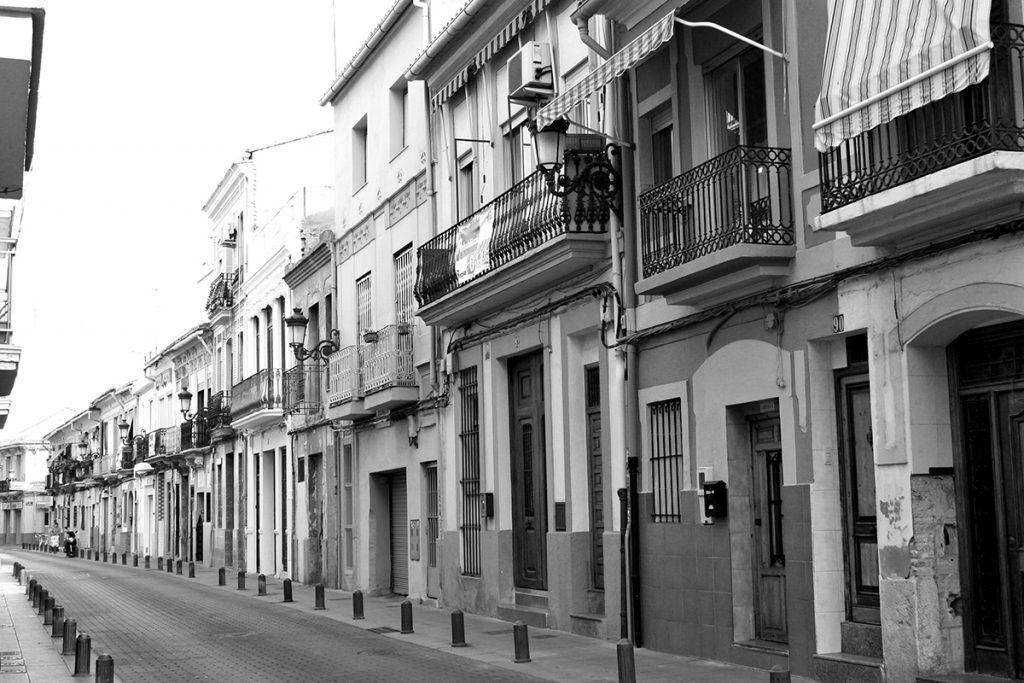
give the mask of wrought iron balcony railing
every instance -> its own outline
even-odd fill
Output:
[[[416,386],[416,376],[413,358],[413,346],[411,329],[408,324],[386,326],[377,332],[377,341],[364,344],[362,350],[363,366],[362,370],[363,390],[367,394],[394,386]]]
[[[990,54],[990,71],[988,77],[980,83],[951,94],[847,140],[819,155],[822,213],[828,212],[886,190],[994,151],[1024,151],[1024,26],[993,23],[990,28],[994,46]]]
[[[322,401],[321,396],[322,378],[325,372],[325,367],[318,359],[308,363],[302,363],[284,372],[283,380],[284,402],[284,410],[288,413],[312,413],[318,411]]]
[[[231,419],[235,420],[260,410],[282,408],[282,396],[281,385],[282,373],[280,369],[263,369],[238,383],[232,388],[231,399]]]
[[[209,422],[207,416],[207,412],[204,410],[194,417],[192,421],[186,421],[181,423],[179,429],[182,451],[195,448],[201,448],[210,445],[209,426]]]
[[[639,202],[642,236],[643,274],[646,278],[679,265],[737,244],[794,245],[792,223],[790,161],[790,149],[738,146],[640,195]]]
[[[359,346],[353,345],[341,349],[329,357],[328,380],[328,402],[330,406],[335,406],[363,395],[361,373],[361,355]]]
[[[206,305],[207,315],[211,315],[219,309],[224,308],[230,308],[234,302],[234,297],[238,275],[238,270],[228,273],[222,273],[217,276],[211,284]]]
[[[224,390],[211,395],[210,402],[208,408],[208,416],[209,428],[212,430],[220,428],[230,428],[231,416],[230,408],[231,404],[231,390]]]
[[[610,213],[607,205],[595,198],[576,194],[564,199],[551,195],[540,172],[535,172],[479,210],[421,246],[418,251],[418,279],[415,290],[416,297],[421,305],[427,305],[475,279],[565,233],[606,233]],[[467,235],[489,211],[492,219],[491,236],[485,249],[480,249],[486,261],[468,269],[460,263],[466,256]],[[582,164],[590,155],[583,155]]]

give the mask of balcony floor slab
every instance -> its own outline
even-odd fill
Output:
[[[363,398],[357,398],[335,405],[327,407],[325,413],[328,420],[355,420],[360,419],[374,415],[374,411],[365,408]]]
[[[363,400],[363,407],[368,411],[375,414],[377,410],[390,410],[417,402],[419,398],[419,388],[413,387],[397,386],[399,387],[389,387],[366,395]]]
[[[1024,214],[1024,152],[995,151],[875,194],[818,216],[812,226],[815,231],[846,231],[854,246],[908,246],[925,243],[988,226]]]
[[[284,411],[280,408],[275,408],[271,409],[261,409],[247,415],[232,419],[231,426],[236,432],[243,429],[247,429],[252,430],[264,428],[272,424],[284,422]]]

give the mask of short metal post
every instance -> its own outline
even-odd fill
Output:
[[[108,556],[108,551],[104,550],[102,554],[102,560],[104,563],[108,562],[109,557]]]
[[[460,609],[455,609],[451,614],[451,630],[452,634],[451,647],[466,647],[465,637],[464,614]]]
[[[158,556],[157,559],[157,570],[161,572],[164,568],[164,559],[162,556]]]
[[[167,573],[173,573],[174,569],[174,562],[173,558],[169,557],[166,560],[165,565]]]
[[[150,569],[151,567],[151,556],[147,554],[147,555],[144,556],[144,569]]]
[[[62,654],[67,656],[75,654],[77,626],[76,620],[68,618],[64,620],[63,629],[63,633]]]
[[[28,597],[28,600],[31,601],[37,583],[36,579],[30,577],[25,592]]]
[[[121,557],[121,561],[122,565],[127,566],[127,553],[123,552],[122,551]]]
[[[47,596],[43,604],[43,625],[48,626],[52,625],[53,613],[53,609],[55,604],[55,600],[53,597]]]
[[[514,625],[514,663],[527,663],[531,662],[528,637],[528,628],[526,624],[518,620]]]
[[[175,573],[178,575],[182,575],[182,567],[183,569],[182,561],[181,559],[177,559],[175,565]]]
[[[635,661],[633,644],[627,639],[620,639],[617,644],[618,683],[636,683]]]
[[[54,638],[62,637],[64,624],[64,607],[57,605],[55,605],[52,611],[51,637]]]
[[[239,570],[237,576],[237,590],[245,590],[246,586],[246,574],[244,570]]]
[[[91,636],[84,634],[80,634],[77,639],[75,654],[75,666],[74,675],[87,674],[90,672],[91,662]]]
[[[20,566],[20,562],[15,561],[12,567],[12,576],[17,576],[19,571]]]
[[[264,596],[267,594],[266,589],[266,576],[262,573],[257,576],[258,592],[258,596]]]
[[[363,598],[363,593],[357,589],[352,595],[353,615],[353,620],[360,620],[364,619]]]
[[[47,589],[39,589],[37,599],[32,605],[37,608],[37,615],[44,615],[45,606],[45,602],[49,597],[49,593]]]
[[[138,567],[139,565],[139,557],[138,553],[133,553],[132,558],[132,566],[134,567]]]
[[[314,586],[315,598],[314,610],[326,610],[325,604],[324,585],[320,583]]]
[[[410,600],[406,599],[401,604],[401,629],[400,633],[405,634],[413,633],[413,625],[412,604]]]
[[[226,571],[224,567],[220,567],[218,571],[218,586],[226,586]]]
[[[192,560],[188,564],[188,578],[195,578],[195,564]]]
[[[789,669],[784,668],[782,665],[774,665],[769,673],[769,683],[790,683],[791,679],[791,675]]]
[[[81,558],[85,558],[86,553],[85,549],[79,548],[78,553],[78,557]]]
[[[100,561],[100,553],[98,549],[93,552],[94,558],[93,556],[94,561]]]
[[[283,602],[289,603],[293,601],[292,587],[292,583],[291,579],[285,579],[283,582],[283,587],[284,597]]]
[[[95,679],[96,683],[114,683],[114,661],[111,655],[105,653],[98,656],[96,662],[96,675]]]

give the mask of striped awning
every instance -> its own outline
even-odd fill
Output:
[[[447,84],[433,92],[431,99],[431,109],[437,109],[463,87],[467,83],[471,73],[482,68],[493,56],[499,52],[533,21],[533,20],[552,0],[534,0],[525,8],[487,43],[474,57],[467,66],[463,67]]]
[[[830,23],[823,66],[821,92],[816,105],[815,144],[819,151],[825,151],[854,136],[983,80],[989,74],[990,0],[830,0]]]
[[[663,44],[672,38],[674,25],[674,12],[668,14],[592,71],[580,81],[566,90],[537,112],[535,117],[539,125],[545,125],[569,113],[575,106],[625,72],[633,67]]]

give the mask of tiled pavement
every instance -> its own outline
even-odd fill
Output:
[[[413,606],[414,634],[399,634],[401,598],[364,596],[365,620],[353,621],[351,593],[326,590],[326,610],[314,611],[314,588],[293,583],[294,603],[283,603],[283,582],[267,578],[267,596],[257,596],[256,576],[248,574],[246,591],[237,590],[237,576],[228,569],[226,587],[217,587],[217,569],[196,567],[196,578],[190,579],[185,575],[157,571],[155,560],[152,570],[95,563],[112,577],[121,572],[146,575],[145,583],[181,596],[177,591],[222,592],[219,598],[252,603],[266,603],[269,609],[289,610],[287,616],[308,624],[323,619],[354,626],[386,638],[427,648],[438,654],[430,660],[455,664],[454,671],[466,671],[465,678],[457,672],[452,680],[468,680],[471,667],[483,665],[507,670],[508,676],[557,681],[617,681],[616,644],[556,631],[530,628],[531,663],[513,664],[513,632],[511,623],[470,614],[465,615],[466,648],[450,647],[450,613],[427,605]],[[11,629],[0,624],[0,683],[18,680],[45,681],[69,680],[74,658],[62,658],[43,630],[40,617],[35,615],[9,570],[13,558],[32,568],[34,557],[53,568],[54,556],[14,550],[1,555],[4,569],[0,569],[0,589],[13,585],[20,593],[5,601],[11,609]],[[769,681],[769,672],[640,649],[635,652],[637,681],[674,681],[750,683]],[[6,678],[3,652],[21,650],[28,673],[24,679]],[[18,647],[8,646],[4,630],[11,630]],[[151,680],[177,680],[154,671]],[[91,608],[85,603],[78,608],[88,614]],[[67,560],[70,566],[88,561]],[[793,678],[794,683],[807,683],[807,679]],[[7,617],[0,611],[0,622]],[[73,590],[69,585],[60,590]]]

